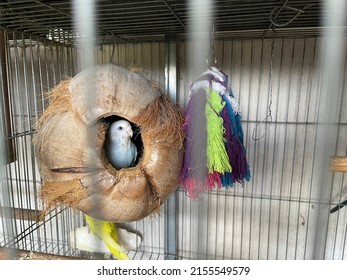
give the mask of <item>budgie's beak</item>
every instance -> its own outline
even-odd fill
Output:
[[[131,127],[132,126],[128,126],[126,129],[126,131],[129,136],[130,139],[133,135],[133,131]]]

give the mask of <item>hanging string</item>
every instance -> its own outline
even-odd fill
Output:
[[[271,11],[269,19],[271,23],[274,27],[285,27],[292,23],[296,18],[305,12],[305,10],[317,4],[318,3],[314,3],[306,5],[303,9],[300,9],[293,7],[287,5],[289,1],[290,0],[286,0],[281,7],[276,7]],[[296,12],[296,14],[291,18],[287,21],[281,24],[277,21],[277,18],[283,9],[291,10]],[[275,16],[274,15],[277,9],[279,9],[278,10]]]
[[[254,129],[252,133],[252,140],[256,141],[260,140],[265,137],[272,123],[272,111],[273,89],[272,82],[273,72],[274,50],[274,45],[276,33],[276,27],[285,27],[292,23],[297,17],[304,13],[305,10],[311,7],[317,3],[308,4],[302,9],[291,7],[287,5],[290,0],[285,0],[282,6],[277,7],[273,8],[270,14],[269,18],[270,22],[270,26],[263,32],[262,37],[263,39],[270,30],[270,28],[273,32],[271,47],[270,69],[269,86],[269,102],[267,108],[267,116],[261,121],[257,121]],[[286,22],[281,25],[278,21],[278,15],[285,9],[292,10],[298,12]],[[259,126],[265,123],[265,129],[263,133],[257,137]]]
[[[113,37],[113,43],[112,50],[109,62],[112,63],[114,54],[115,53],[116,43],[116,39],[115,35],[111,32],[111,33]]]
[[[104,37],[99,50],[102,51],[103,51],[103,48],[107,38],[110,33],[112,36],[112,37],[113,42],[111,55],[109,61],[111,64],[114,56],[116,45],[116,37],[113,32],[107,32]]]
[[[217,64],[217,60],[215,54],[214,46],[215,34],[215,25],[212,26],[212,31],[210,37],[210,43],[209,56],[206,60],[206,63],[207,67],[214,66]]]
[[[257,121],[256,126],[253,131],[252,135],[252,139],[255,141],[262,140],[260,139],[264,138],[268,131],[272,123],[272,110],[273,90],[272,82],[273,72],[274,51],[275,34],[276,35],[275,31],[274,29],[274,34],[272,38],[271,49],[270,67],[269,88],[269,100],[267,110],[267,116],[261,121]],[[265,129],[262,135],[258,136],[257,135],[257,131],[260,125],[264,124],[265,122]]]

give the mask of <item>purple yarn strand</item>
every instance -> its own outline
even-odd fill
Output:
[[[221,115],[224,121],[224,127],[226,131],[226,147],[232,169],[231,178],[232,176],[233,181],[241,182],[245,178],[247,170],[247,161],[245,155],[243,146],[240,142],[236,135],[233,134],[232,130],[232,126],[231,119],[226,105],[222,110]]]
[[[206,144],[207,140],[206,123],[205,112],[206,96],[205,92],[203,90],[193,93],[191,96],[185,111],[185,125],[184,123],[185,141],[184,145],[185,147],[185,153],[184,158],[183,167],[181,171],[181,180],[184,182],[186,179],[195,177],[198,178],[202,178],[201,174],[197,174],[201,168],[206,168]],[[197,147],[202,147],[202,150],[197,150],[196,146]],[[205,173],[205,170],[204,170],[200,173]]]

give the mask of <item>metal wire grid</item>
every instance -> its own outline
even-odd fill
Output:
[[[272,80],[278,94],[274,96],[272,128],[262,141],[253,141],[250,136],[257,122],[265,117],[269,98],[269,66],[271,55],[271,40],[217,41],[215,46],[219,66],[230,75],[234,91],[242,106],[248,154],[253,176],[252,181],[243,187],[237,186],[231,190],[217,190],[201,198],[206,202],[205,241],[205,258],[258,259],[310,259],[312,254],[313,222],[318,200],[312,184],[315,135],[319,86],[319,77],[315,69],[319,39],[307,38],[303,39],[276,39],[274,59],[275,74]],[[94,257],[69,247],[69,230],[82,225],[82,216],[68,209],[56,209],[47,216],[45,222],[36,222],[34,213],[27,215],[25,209],[42,209],[37,196],[39,178],[31,144],[35,120],[45,107],[43,93],[57,83],[65,76],[74,75],[75,49],[49,40],[42,44],[33,39],[24,39],[21,33],[13,32],[7,52],[9,85],[12,94],[11,105],[13,133],[10,137],[16,141],[17,161],[6,166],[6,177],[9,190],[10,206],[1,201],[1,205],[20,209],[13,213],[10,229],[6,228],[5,217],[1,217],[2,229],[11,235],[2,235],[1,246],[12,246],[16,248],[63,255]],[[142,65],[148,78],[164,84],[165,43],[127,43],[114,46],[109,44],[95,50],[98,62],[113,62],[125,66]],[[178,194],[178,207],[176,215],[178,220],[177,237],[177,258],[193,259],[198,257],[194,227],[196,223],[196,205],[180,190]],[[137,259],[156,259],[164,257],[164,214],[163,209],[159,215],[128,225],[143,234],[145,240],[142,247],[130,253],[131,257]],[[324,257],[328,259],[344,259],[346,254],[346,214],[342,211],[329,218]],[[336,126],[336,154],[346,155],[346,112],[343,105],[347,102],[345,97],[341,100],[340,119]],[[192,77],[185,74],[185,44],[180,44],[179,52],[180,68],[178,102],[183,106]],[[344,174],[332,174],[332,201],[324,202],[329,206],[337,205],[347,183]],[[343,91],[344,81],[341,86]]]
[[[13,38],[6,41],[6,73],[8,82],[10,109],[10,115],[1,117],[11,117],[12,133],[5,138],[15,140],[15,160],[4,167],[6,195],[0,197],[0,247],[7,247],[50,254],[88,258],[101,258],[99,254],[89,254],[70,247],[70,231],[83,225],[83,215],[68,208],[59,208],[52,210],[45,218],[43,222],[38,216],[42,207],[38,194],[40,187],[40,178],[32,144],[32,138],[35,133],[34,124],[47,105],[49,97],[44,94],[65,78],[76,75],[77,53],[76,48],[52,40],[40,41],[35,36],[25,40],[23,33],[10,31],[11,35],[6,32],[7,38]],[[137,44],[133,49],[133,56],[125,55],[119,56],[119,51],[130,51],[132,47],[117,46],[117,54],[111,57],[113,46],[104,46],[101,51],[99,46],[96,50],[97,59],[100,64],[107,56],[107,63],[111,60],[124,66],[135,67],[134,60],[149,69],[143,72],[144,76],[164,85],[164,74],[157,69],[164,69],[165,57],[164,44],[155,44],[154,48],[149,48],[150,44]],[[160,213],[141,221],[124,225],[136,231],[144,234],[141,249],[129,253],[130,257],[136,259],[153,259],[164,258],[164,237],[163,208]]]
[[[313,65],[317,60],[318,39],[305,38],[301,39],[277,39],[275,43],[275,65],[278,75],[273,78],[281,95],[275,97],[273,110],[276,114],[271,132],[265,136],[264,141],[252,142],[250,137],[257,122],[265,118],[269,99],[269,63],[271,56],[271,44],[269,40],[218,41],[215,48],[218,64],[223,70],[229,72],[235,93],[243,106],[244,122],[249,160],[254,174],[250,184],[227,191],[219,190],[204,196],[206,209],[204,258],[257,259],[309,259],[312,255],[312,242],[315,234],[311,230],[318,201],[312,183],[315,135],[318,95],[320,82]],[[58,32],[54,41],[17,32],[10,32],[8,38],[9,86],[14,94],[11,103],[14,132],[10,137],[16,140],[17,161],[6,168],[6,173],[11,207],[34,209],[41,209],[36,197],[39,178],[30,143],[34,132],[31,126],[44,107],[43,92],[57,84],[63,77],[75,75],[76,55],[74,47],[57,43],[64,42],[67,36],[65,32]],[[69,248],[68,231],[82,224],[82,218],[69,210],[58,209],[49,214],[45,223],[36,222],[32,215],[25,221],[23,212],[17,211],[8,231],[9,235],[3,235],[1,246],[8,245],[18,248],[72,256],[83,256],[82,252]],[[143,71],[147,77],[164,85],[165,57],[165,43],[134,43],[110,45],[104,40],[104,46],[96,51],[98,63],[112,62],[126,66],[141,66],[152,71]],[[193,228],[196,224],[196,205],[187,199],[183,191],[178,191],[178,213],[172,213],[178,217],[178,245],[177,258],[198,258],[197,246]],[[144,234],[145,238],[142,248],[129,254],[133,259],[155,259],[164,257],[164,215],[163,210],[160,215],[130,225]],[[342,211],[328,218],[327,234],[324,246],[324,259],[346,259],[346,214]],[[179,50],[179,93],[177,99],[181,106],[186,103],[188,86],[193,79],[185,71],[185,44],[181,43]],[[346,127],[346,97],[341,102],[340,119],[337,124],[336,153],[346,155],[345,143]],[[332,174],[331,205],[336,205],[345,190],[346,180],[344,174]],[[294,87],[300,93],[295,95],[294,103],[290,103],[289,89]],[[1,223],[3,228],[8,228],[8,223],[2,214]],[[1,201],[1,206],[8,206],[5,201]]]
[[[191,27],[189,21],[189,6],[188,1],[178,0],[115,1],[107,0],[98,0],[95,8],[97,23],[96,31],[98,42],[111,43],[115,40],[127,41],[170,40],[177,38],[184,38]],[[284,35],[292,35],[296,33],[293,29],[304,29],[306,33],[310,31],[317,35],[319,31],[321,2],[317,0],[293,1],[280,1],[274,0],[258,1],[254,0],[240,1],[219,0],[214,2],[213,20],[216,27],[216,36],[225,36],[229,33],[233,36],[262,36],[264,30],[276,27],[280,33],[283,27]],[[0,25],[5,28],[12,29],[43,38],[55,38],[67,43],[75,40],[79,35],[73,33],[73,17],[71,5],[71,1],[27,0],[4,0],[0,5]],[[290,22],[291,29],[285,29]]]
[[[326,224],[323,228],[325,239],[321,245],[324,259],[346,259],[347,243],[346,212],[341,212],[336,215],[329,215],[328,210],[338,203],[346,191],[346,176],[342,173],[329,174],[328,185],[324,187],[330,192],[329,200],[320,201],[318,187],[314,180],[316,169],[316,157],[321,151],[317,150],[318,111],[320,99],[322,75],[319,70],[320,47],[326,44],[323,39],[317,38],[274,39],[273,75],[270,74],[272,39],[220,41],[215,44],[218,67],[229,75],[234,93],[241,104],[247,151],[252,175],[251,182],[245,184],[243,188],[238,186],[231,190],[220,190],[211,193],[202,198],[206,207],[204,228],[207,233],[203,258],[250,259],[310,259],[314,257],[317,217],[317,210],[322,204],[325,209]],[[185,257],[196,257],[197,246],[194,242],[198,238],[192,227],[196,226],[195,218],[199,209],[181,193],[180,197],[179,218],[179,254]],[[334,127],[334,155],[345,156],[347,152],[346,141],[347,132],[346,113],[346,94],[342,94],[338,109],[339,118]],[[194,79],[185,71],[186,67],[183,62],[180,69],[181,93],[179,97],[180,102],[186,102],[189,91],[186,90]],[[260,125],[259,134],[264,133],[264,138],[255,142],[251,136],[259,123],[267,117],[270,98],[272,101],[272,122],[268,119]],[[346,83],[346,53],[344,53],[342,79],[338,88],[344,93]],[[186,47],[182,47],[180,53],[181,61],[185,61]],[[273,96],[270,95],[270,83],[273,88]],[[265,129],[271,124],[270,130]],[[328,167],[328,162],[323,165]]]
[[[3,236],[0,246],[51,253],[66,253],[62,246],[67,238],[64,232],[59,233],[55,227],[65,227],[69,224],[79,223],[72,216],[71,211],[65,214],[61,209],[51,212],[47,217],[47,223],[39,222],[37,210],[42,210],[38,196],[38,187],[40,183],[40,176],[38,172],[32,147],[32,138],[34,134],[34,125],[38,117],[44,109],[47,103],[43,93],[58,83],[64,75],[73,74],[71,68],[73,61],[71,57],[71,49],[55,43],[39,44],[37,40],[31,38],[25,39],[22,33],[13,32],[10,39],[6,43],[6,72],[10,106],[10,115],[1,117],[11,118],[11,128],[12,134],[6,135],[6,139],[12,139],[15,143],[14,148],[15,160],[5,167],[5,183],[4,188],[8,189],[9,197],[2,197],[1,206],[2,214],[4,214],[6,207],[10,207],[12,211],[6,213],[11,216],[1,215]],[[11,218],[12,222],[5,224],[5,220]]]

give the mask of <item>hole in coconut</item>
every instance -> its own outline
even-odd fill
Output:
[[[108,129],[105,136],[105,141],[103,149],[104,149],[106,158],[113,167],[118,170],[124,168],[128,168],[136,166],[142,158],[143,150],[143,143],[139,126],[132,122],[126,119],[116,115],[111,115],[113,116],[106,117],[102,120],[108,125]],[[112,159],[111,150],[113,148],[117,148],[118,146],[110,141],[112,137],[111,136],[110,129],[112,124],[118,121],[121,121],[124,120],[130,123],[132,134],[131,141],[135,144],[137,152],[136,158],[133,163],[126,167],[121,165],[129,165],[124,161],[119,161],[117,157],[117,153],[113,152],[116,159]],[[124,123],[119,123],[116,129],[120,136],[129,137],[129,131]]]

